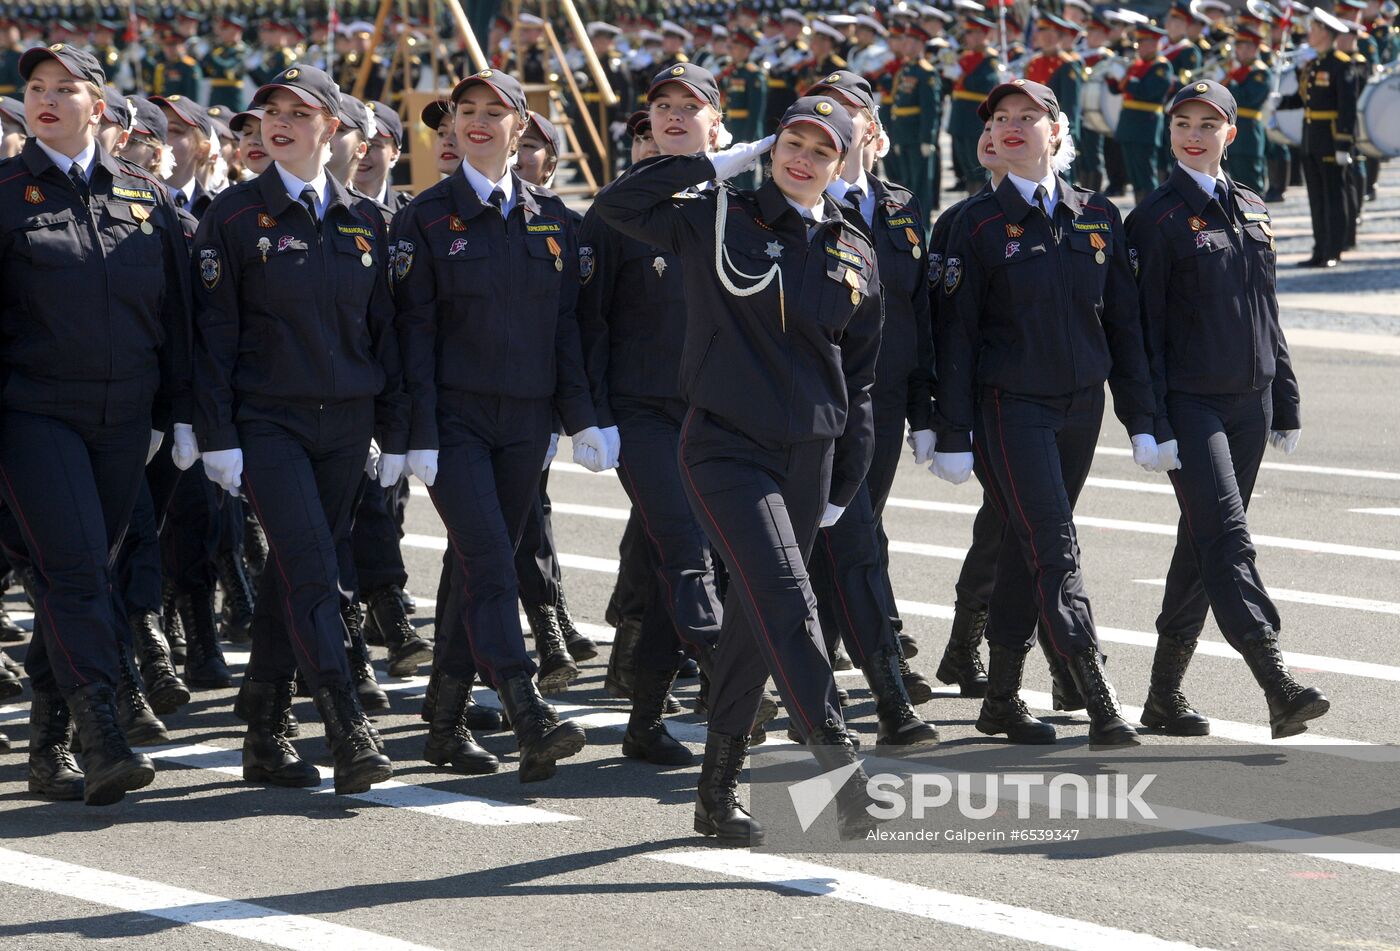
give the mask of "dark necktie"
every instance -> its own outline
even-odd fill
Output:
[[[499,188],[495,188],[489,197],[488,201],[501,215],[504,219],[505,213],[504,209],[505,197],[503,190]]]
[[[176,190],[173,196],[173,200],[177,207],[183,209],[187,209],[187,197],[182,190]]]
[[[82,168],[77,162],[73,162],[70,166],[68,175],[83,204],[87,206],[90,201],[90,191],[89,184]]]
[[[846,196],[847,201],[858,210],[860,211],[864,197],[864,190],[858,186],[853,186],[847,189]]]
[[[1217,201],[1220,205],[1228,220],[1234,221],[1233,209],[1229,199],[1229,191],[1226,185],[1223,181],[1217,180],[1215,185],[1214,194]]]
[[[318,203],[316,191],[308,184],[303,190],[300,197],[302,203],[309,213],[313,225],[319,226],[319,219],[317,213],[317,205]]]
[[[1035,190],[1033,195],[1035,203],[1048,219],[1050,216],[1048,201],[1048,193],[1043,185],[1038,185]]]

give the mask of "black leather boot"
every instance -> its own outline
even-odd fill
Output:
[[[543,700],[535,685],[526,674],[516,674],[500,684],[499,695],[517,739],[520,755],[519,778],[521,783],[541,781],[552,777],[556,771],[556,762],[574,755],[584,748],[586,739],[583,727],[572,721],[561,721],[554,709]]]
[[[126,645],[119,641],[119,677],[116,695],[117,720],[128,742],[136,746],[146,746],[169,743],[170,737],[165,725],[153,712],[144,692],[140,674]]]
[[[562,693],[581,673],[568,651],[555,609],[552,605],[526,604],[524,608],[528,623],[534,636],[539,666],[537,677],[540,693],[546,695]]]
[[[146,755],[133,752],[118,723],[115,691],[109,684],[91,683],[77,689],[67,699],[72,712],[75,729],[82,739],[82,761],[84,777],[84,800],[87,805],[111,805],[123,799],[126,793],[145,787],[153,781],[155,773],[153,762]]]
[[[765,687],[761,695],[753,727],[749,736],[749,747],[760,745],[766,741],[767,736],[766,725],[778,716],[781,709],[777,701]]]
[[[1208,736],[1210,729],[1209,720],[1191,707],[1180,690],[1184,676],[1196,646],[1196,641],[1184,643],[1170,638],[1159,636],[1152,667],[1149,691],[1141,718],[1143,725],[1174,736]]]
[[[1323,716],[1330,708],[1330,701],[1316,688],[1304,687],[1295,681],[1283,661],[1274,632],[1267,632],[1263,637],[1247,642],[1244,646],[1243,656],[1260,687],[1264,690],[1268,706],[1272,736],[1276,739],[1296,735],[1307,730],[1307,721]]]
[[[474,732],[497,732],[503,728],[502,715],[493,708],[477,703],[469,697],[463,712],[463,723]],[[426,723],[430,723],[435,709],[440,675],[435,668],[429,680],[420,712],[420,719]]]
[[[433,659],[433,647],[418,634],[403,608],[402,590],[396,585],[390,585],[373,591],[367,598],[368,614],[365,623],[366,637],[371,630],[378,632],[388,650],[388,673],[395,677],[409,677],[415,675],[420,665],[431,663]]]
[[[955,613],[948,644],[936,672],[936,678],[946,684],[957,684],[962,697],[984,697],[987,692],[988,675],[982,664],[979,647],[982,641],[987,617],[986,611],[977,612],[955,605]]]
[[[1097,648],[1074,652],[1069,658],[1069,668],[1086,703],[1086,709],[1090,718],[1089,739],[1090,748],[1139,745],[1140,741],[1136,730],[1123,719],[1115,693],[1107,681]]]
[[[159,715],[175,712],[192,698],[189,689],[179,677],[171,660],[165,636],[162,630],[160,615],[148,611],[131,614],[129,622],[133,635],[138,666],[145,685],[147,697],[153,710]]]
[[[1046,659],[1052,682],[1052,708],[1057,711],[1075,711],[1085,709],[1085,701],[1069,669],[1068,661],[1057,653],[1046,632],[1038,626],[1037,633],[1037,641]]]
[[[838,643],[830,652],[831,667],[833,671],[840,671],[851,670],[855,667],[850,658]]]
[[[883,821],[869,814],[868,807],[875,803],[867,791],[868,777],[861,766],[857,766],[836,794],[838,835],[844,840],[862,840]],[[846,729],[829,720],[813,730],[807,741],[807,747],[821,766],[823,773],[856,763],[856,749]]]
[[[378,685],[364,637],[362,616],[357,603],[342,606],[342,614],[349,637],[347,655],[353,683],[358,694],[361,708],[366,711],[384,711],[390,709],[390,701],[386,692]]]
[[[269,550],[264,531],[254,514],[250,510],[245,512],[244,525],[244,542],[243,551],[248,570],[254,578],[261,574],[266,564]]]
[[[443,673],[434,673],[437,683],[435,699],[428,737],[424,749],[424,760],[437,766],[449,766],[455,771],[471,775],[495,773],[500,767],[497,758],[478,744],[464,721],[465,709],[471,697],[471,683]]]
[[[240,689],[239,704],[249,724],[242,751],[243,779],[248,782],[298,788],[318,786],[321,778],[315,767],[301,758],[288,739],[287,728],[294,688],[291,680],[268,682],[256,682],[245,679]]]
[[[674,671],[653,670],[639,667],[634,674],[632,707],[626,732],[622,742],[622,752],[626,756],[665,766],[687,766],[693,762],[693,753],[667,732],[663,719],[663,711],[668,694],[675,677]]]
[[[28,765],[28,790],[46,799],[61,801],[76,801],[84,798],[84,777],[69,747],[71,724],[69,707],[57,692],[35,691],[31,705]]]
[[[564,636],[566,648],[573,659],[578,663],[596,658],[599,652],[596,643],[577,629],[568,608],[562,585],[558,585],[558,596],[554,606],[558,624]]]
[[[28,632],[13,620],[4,606],[0,603],[0,643],[18,643],[24,641],[28,636]]]
[[[10,666],[10,659],[0,650],[0,702],[20,695],[24,691],[20,674]]]
[[[733,737],[711,731],[707,733],[705,751],[698,783],[693,827],[700,835],[716,837],[720,845],[742,847],[763,844],[765,831],[740,803],[738,788],[748,744],[748,737]]]
[[[620,699],[631,699],[633,675],[636,667],[636,656],[641,636],[641,618],[627,617],[617,626],[605,677],[605,690],[609,696]]]
[[[166,581],[163,585],[162,610],[161,615],[163,623],[163,629],[172,665],[184,665],[187,658],[187,644],[177,605],[177,595],[174,585]]]
[[[989,643],[989,664],[985,697],[975,726],[978,731],[988,735],[1006,735],[1010,742],[1024,744],[1053,744],[1056,739],[1054,727],[1033,717],[1019,696],[1026,651],[1004,647],[994,643]]]
[[[220,585],[223,590],[222,615],[224,638],[232,643],[243,644],[251,642],[250,629],[253,615],[255,595],[241,555],[231,550],[220,555],[216,561]]]
[[[333,754],[335,791],[337,795],[348,795],[368,791],[374,784],[388,781],[392,776],[392,763],[379,749],[362,710],[354,687],[350,683],[319,688],[314,695],[314,702],[324,724],[327,741]]]
[[[875,698],[878,723],[877,745],[919,746],[933,745],[939,743],[939,736],[935,727],[923,721],[914,713],[911,700],[905,688],[901,670],[902,657],[895,648],[885,648],[879,652],[863,670],[866,679]]]
[[[232,677],[218,643],[214,607],[214,594],[212,589],[198,589],[177,594],[176,609],[187,640],[187,650],[184,679],[188,686],[197,689],[224,689],[232,686]]]
[[[931,683],[923,674],[913,671],[904,656],[900,654],[898,660],[902,682],[912,704],[921,705],[933,700],[933,688]]]

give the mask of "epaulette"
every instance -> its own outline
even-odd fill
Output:
[[[1339,62],[1345,63],[1349,63],[1353,60],[1351,56],[1339,50],[1334,49],[1332,52],[1334,56]]]

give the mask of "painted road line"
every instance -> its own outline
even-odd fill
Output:
[[[27,721],[29,717],[29,711],[27,707],[9,705],[7,706],[0,706],[0,723],[4,723],[22,721]]]
[[[1287,663],[1295,667],[1400,683],[1400,667],[1284,650],[1283,657]],[[1102,641],[1156,649],[1157,634],[1098,625],[1097,632]],[[896,598],[897,607],[901,613],[951,621],[954,612],[952,606]],[[618,569],[618,561],[559,552],[557,558],[564,567],[615,574]],[[1225,642],[1202,639],[1198,642],[1197,653],[1242,662],[1240,655]],[[936,550],[942,546],[927,546],[891,541],[891,552],[952,558],[953,549]],[[443,540],[427,536],[405,535],[404,544],[416,545],[418,538],[428,539],[423,547],[446,544]]]
[[[714,849],[645,855],[646,859],[770,885],[783,889],[924,918],[980,932],[1075,951],[1199,951],[1198,946],[1011,905],[770,854],[756,854],[745,849],[722,850]]]
[[[1358,508],[1347,510],[1352,513],[1377,516],[1392,517],[1400,517],[1400,508]]]
[[[1170,483],[1151,483],[1139,481],[1093,477],[1087,477],[1086,486],[1115,490],[1131,491],[1172,496],[1174,491]]]
[[[1261,465],[1261,469],[1297,474],[1330,475],[1334,476],[1392,481],[1400,481],[1400,472],[1381,470],[1373,470],[1311,465],[1265,461]],[[1096,447],[1095,453],[1099,455],[1130,457],[1133,452],[1129,449],[1101,445]]]
[[[432,951],[429,947],[302,915],[55,860],[0,847],[0,880],[12,885],[157,918],[271,946],[302,951],[322,951],[330,947],[340,951]],[[81,931],[80,922],[73,922],[73,931]]]
[[[1389,615],[1400,615],[1400,603],[1388,601],[1340,596],[1290,589],[1269,587],[1268,592],[1271,599],[1285,602],[1314,605]],[[1158,587],[1165,587],[1165,579],[1137,579],[1136,583]]]
[[[391,780],[375,786],[367,792],[342,797],[435,816],[474,825],[489,826],[554,823],[578,821],[577,817],[533,807],[515,805]],[[145,751],[154,759],[242,779],[241,751],[204,744],[192,744],[149,748]],[[319,788],[306,788],[309,793],[335,794],[331,769],[317,766],[323,780]]]

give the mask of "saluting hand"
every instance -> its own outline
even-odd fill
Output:
[[[971,476],[973,469],[973,452],[934,452],[932,462],[928,469],[939,478],[956,485],[966,482]]]
[[[709,156],[715,171],[714,180],[723,181],[740,174],[756,165],[764,153],[768,151],[776,140],[776,136],[770,135],[756,142],[738,144]]]

